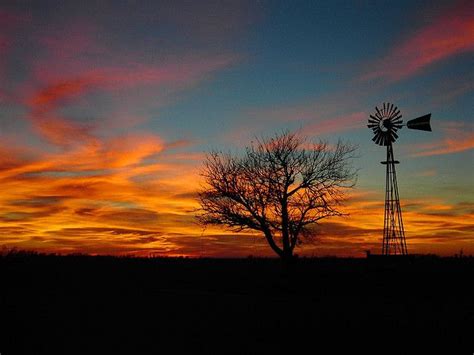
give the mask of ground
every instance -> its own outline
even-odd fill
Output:
[[[350,259],[325,258],[301,259],[292,266],[284,266],[275,259],[154,259],[72,256],[68,257],[20,254],[0,257],[0,268],[2,284],[0,309],[3,326],[0,341],[0,353],[4,355],[20,353],[41,354],[183,353],[221,354],[236,353],[289,353],[285,349],[311,349],[304,352],[318,353],[322,349],[372,348],[382,340],[386,349],[404,349],[396,353],[409,353],[418,347],[449,346],[453,349],[464,349],[470,355],[474,349],[474,259],[421,257],[406,260]]]

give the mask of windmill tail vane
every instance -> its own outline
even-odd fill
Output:
[[[368,121],[368,126],[373,132],[374,136],[372,139],[376,145],[386,146],[386,161],[381,162],[386,166],[386,181],[384,215],[384,224],[382,250],[382,255],[408,255],[408,254],[399,195],[395,165],[400,163],[394,159],[393,144],[400,136],[396,133],[405,126],[410,129],[427,131],[431,131],[430,119],[432,114],[427,114],[423,116],[410,120],[403,126],[402,115],[398,107],[388,103],[384,103],[380,108],[376,107],[374,114],[370,115]]]
[[[425,115],[411,120],[407,122],[407,128],[419,130],[428,131],[432,132],[430,122],[431,117],[431,113],[426,115]]]

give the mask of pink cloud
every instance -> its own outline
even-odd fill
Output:
[[[53,109],[56,105],[60,104],[62,100],[69,100],[82,94],[95,85],[100,82],[100,79],[96,77],[83,77],[75,79],[67,79],[50,85],[42,89],[33,96],[29,101],[30,105],[34,107],[37,110],[41,111]]]
[[[38,133],[50,143],[63,147],[67,147],[73,145],[82,144],[86,142],[92,143],[95,142],[95,138],[91,132],[91,127],[86,126],[64,118],[51,116],[39,117],[37,116],[32,120],[35,131]]]
[[[115,37],[106,33],[106,29],[95,23],[75,20],[65,25],[60,23],[49,26],[33,36],[39,47],[39,51],[32,66],[34,79],[43,85],[75,78],[89,77],[100,78],[103,85],[110,89],[130,88],[138,85],[161,84],[188,80],[235,63],[239,59],[237,55],[231,54],[221,51],[217,54],[202,52],[198,50],[189,50],[178,55],[167,55],[159,56],[160,48],[156,48],[155,55],[151,56],[147,48],[136,48],[132,46],[129,51],[121,47],[124,43],[116,43],[111,39]]]
[[[474,12],[474,2],[470,1],[461,1],[446,12],[439,16],[432,22],[428,25],[420,29],[409,38],[393,47],[383,59],[372,64],[370,69],[362,77],[363,80],[368,80],[376,78],[382,78],[392,81],[397,81],[416,74],[431,65],[458,54],[474,50],[474,22],[471,17]]]
[[[432,105],[441,106],[448,104],[450,104],[457,99],[465,95],[474,90],[474,72],[464,73],[462,77],[454,76],[446,78],[437,85],[432,88],[430,98],[431,96]]]
[[[296,123],[301,123],[300,127],[303,134],[309,136],[317,136],[348,131],[365,127],[365,123],[368,115],[364,112],[355,112],[344,114],[338,114],[331,102],[311,103],[287,107],[282,107],[250,111],[248,115],[254,119],[233,129],[225,135],[225,140],[242,144],[244,137],[251,139],[257,134],[262,131],[268,131],[269,124],[274,128],[281,124]]]
[[[108,43],[101,43],[98,29],[91,25],[75,23],[62,30],[50,30],[45,34],[38,34],[36,39],[40,48],[35,60],[31,65],[31,74],[30,87],[24,90],[30,92],[29,96],[37,95],[35,104],[39,104],[43,101],[52,102],[65,96],[72,98],[73,94],[77,96],[87,91],[95,89],[111,93],[143,87],[154,88],[166,86],[167,91],[173,91],[179,88],[191,86],[203,79],[209,74],[234,64],[239,60],[239,56],[232,54],[197,54],[192,52],[184,54],[177,58],[164,57],[160,60],[148,60],[146,55],[140,52],[119,52]],[[41,93],[30,93],[37,91],[37,87],[41,87]]]
[[[66,103],[78,97],[88,90],[88,88],[95,82],[89,79],[81,78],[82,79],[65,80],[61,82],[50,85],[34,93],[27,101],[31,111],[28,117],[33,126],[34,130],[50,143],[64,147],[74,144],[81,144],[86,141],[93,141],[95,140],[91,132],[91,127],[72,121],[60,116],[56,111]]]
[[[472,125],[455,125],[443,129],[444,133],[444,137],[437,141],[425,144],[419,144],[415,146],[414,150],[418,152],[412,155],[416,157],[423,156],[427,156],[451,154],[462,152],[474,149],[474,131]]]
[[[155,86],[164,85],[179,86],[183,85],[187,86],[193,84],[212,72],[219,70],[234,64],[237,60],[237,56],[227,55],[208,58],[193,58],[192,56],[177,63],[166,63],[158,65],[153,65],[133,64],[122,67],[118,67],[104,68],[96,71],[96,75],[102,78],[101,88],[109,90],[131,89],[140,86]]]
[[[56,66],[49,66],[37,71],[41,83],[44,79],[46,83],[41,89],[29,88],[30,94],[25,101],[31,110],[30,119],[36,132],[52,144],[63,146],[67,146],[75,142],[95,141],[91,131],[99,127],[97,123],[85,125],[71,120],[58,113],[63,109],[80,101],[83,106],[87,104],[87,96],[95,92],[100,92],[112,98],[126,96],[117,102],[115,109],[119,119],[116,120],[110,117],[105,117],[101,120],[104,125],[107,121],[107,130],[132,126],[146,121],[146,118],[125,113],[130,106],[131,101],[135,106],[149,105],[152,101],[156,107],[170,101],[167,97],[161,98],[160,103],[154,103],[161,92],[172,93],[194,85],[204,79],[211,73],[234,63],[236,58],[232,56],[219,56],[212,58],[192,58],[184,59],[177,63],[167,63],[159,65],[147,65],[134,63],[127,66],[105,67],[81,71],[75,76],[60,75],[60,71],[55,71],[51,79],[46,73]],[[132,90],[138,88],[144,88],[137,99],[145,102],[134,102],[134,94]]]
[[[7,49],[8,49],[10,45],[10,41],[8,37],[6,35],[0,34],[0,52],[1,50],[4,54]]]
[[[45,33],[41,33],[37,40],[40,46],[47,50],[49,57],[59,60],[71,60],[75,58],[83,59],[87,56],[94,56],[107,54],[106,47],[98,41],[98,35],[99,29],[90,23],[78,22],[68,23],[67,28],[62,27],[55,27],[47,28]]]
[[[317,135],[333,133],[341,132],[356,129],[363,128],[368,115],[364,112],[357,112],[343,115],[332,118],[312,122],[303,127],[303,130],[306,134]]]
[[[187,84],[201,79],[210,73],[224,68],[235,63],[238,58],[232,55],[224,55],[213,57],[204,57],[200,58],[191,56],[176,63],[142,64],[138,63],[126,63],[120,66],[114,66],[106,65],[102,66],[92,65],[84,69],[80,67],[72,73],[63,73],[50,67],[44,67],[37,72],[39,80],[49,83],[59,82],[59,84],[53,84],[56,88],[49,88],[56,92],[66,91],[68,93],[72,90],[94,86],[104,90],[117,90],[130,89],[139,86],[153,85],[157,86],[162,85],[174,85]],[[75,70],[72,66],[68,70]],[[86,66],[84,62],[81,66]]]
[[[3,28],[17,26],[30,20],[32,18],[27,14],[20,14],[2,9],[0,9],[0,24],[1,22]]]
[[[232,65],[240,60],[240,56],[221,50],[218,54],[192,49],[175,55],[151,56],[147,48],[136,47],[130,50],[122,48],[120,43],[113,43],[113,36],[106,36],[107,28],[102,24],[87,20],[73,20],[66,23],[61,19],[46,26],[36,27],[36,22],[25,28],[26,40],[34,43],[34,56],[23,57],[24,67],[29,68],[25,81],[14,84],[15,93],[8,93],[0,88],[0,100],[27,106],[30,110],[29,119],[32,123],[34,131],[53,144],[61,146],[68,146],[74,141],[92,141],[92,130],[102,130],[104,135],[110,135],[114,129],[122,130],[143,123],[148,119],[142,112],[164,106],[174,101],[181,91],[193,87],[217,71]],[[101,117],[85,117],[90,124],[84,125],[78,120],[73,120],[63,112],[93,111],[93,95],[98,93],[104,103],[113,107],[113,112],[100,113]],[[0,23],[12,26],[20,21],[21,17],[0,11]],[[14,34],[4,34],[4,26],[0,31],[0,49],[4,49],[15,38]],[[2,60],[7,57],[3,54],[0,58],[0,77],[3,69]],[[156,53],[161,53],[158,47]]]

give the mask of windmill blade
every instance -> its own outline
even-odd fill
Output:
[[[382,144],[384,140],[384,136],[381,132],[377,138],[377,139],[376,143],[380,145],[382,145]]]
[[[401,123],[399,124],[394,124],[393,127],[397,129],[397,130],[402,128],[403,126]]]
[[[377,144],[381,145],[384,145],[384,136],[381,135],[378,140],[377,143]]]
[[[379,117],[380,116],[381,118],[381,113],[377,106],[375,108],[377,113],[376,116]]]
[[[411,120],[406,123],[407,127],[411,129],[427,131],[432,131],[430,123],[431,113],[425,115]]]
[[[376,141],[376,140],[381,134],[381,132],[379,131],[374,131],[374,137],[372,139],[375,143]]]
[[[381,136],[377,136],[375,142],[377,145],[381,145],[381,143],[380,143],[382,139],[382,137]]]
[[[391,135],[393,139],[392,141],[396,141],[394,140],[398,139],[399,135],[398,137],[398,134],[394,131],[393,130]]]
[[[380,121],[380,118],[376,117],[372,115],[368,116],[373,120],[377,121],[376,122]],[[370,119],[369,120],[370,122]]]
[[[394,108],[390,116],[391,119],[393,119],[399,115],[400,111],[398,111]]]
[[[381,133],[379,132],[378,131],[372,139],[376,144],[379,144],[378,141],[380,139]]]

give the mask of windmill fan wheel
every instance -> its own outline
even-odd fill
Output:
[[[367,126],[373,130],[374,136],[372,139],[376,144],[383,146],[387,146],[395,142],[398,137],[397,133],[398,129],[401,129],[403,121],[401,120],[402,116],[397,107],[389,103],[383,103],[382,108],[375,107],[376,112],[372,115],[370,115]]]

